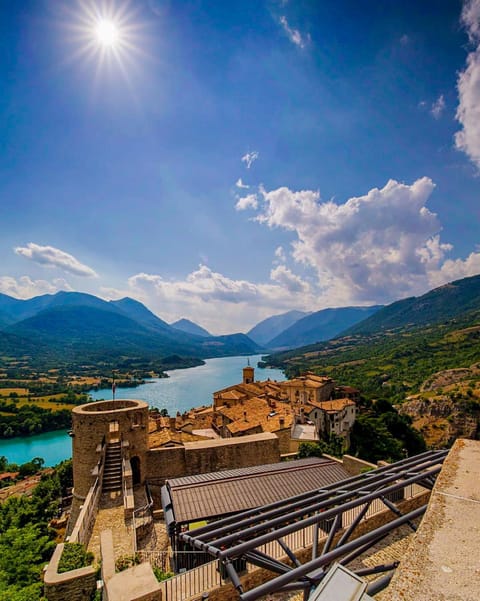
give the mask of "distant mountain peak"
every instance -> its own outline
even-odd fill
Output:
[[[199,336],[206,337],[210,337],[212,336],[206,329],[191,321],[185,318],[183,318],[169,325],[175,329]]]

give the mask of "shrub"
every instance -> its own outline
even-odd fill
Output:
[[[62,573],[66,572],[91,565],[93,563],[94,557],[93,553],[87,551],[81,543],[66,543],[61,556],[58,568],[58,573]]]

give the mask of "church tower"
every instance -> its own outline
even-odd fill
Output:
[[[254,383],[254,368],[250,366],[249,360],[247,366],[243,368],[243,384],[247,384]]]

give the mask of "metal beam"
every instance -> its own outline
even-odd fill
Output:
[[[304,576],[308,576],[315,581],[319,578],[323,578],[324,572],[322,568],[349,551],[372,541],[385,531],[388,532],[404,524],[410,519],[415,519],[425,512],[427,506],[423,506],[371,532],[367,533],[356,539],[347,543],[342,547],[332,550],[323,556],[291,570],[289,573],[281,575],[259,586],[252,590],[240,594],[241,601],[253,601],[264,595],[275,592],[281,587]]]
[[[330,498],[332,494],[341,490],[343,495],[355,491],[361,483],[365,483],[365,487],[369,489],[377,482],[382,481],[384,476],[398,476],[399,472],[403,471],[410,467],[429,463],[433,465],[446,455],[448,451],[428,451],[421,454],[372,471],[345,479],[341,483],[336,483],[269,504],[262,507],[249,510],[218,520],[195,530],[194,538],[183,533],[182,538],[187,541],[189,537],[199,541],[212,538],[229,530],[227,526],[232,526],[232,530],[242,530],[261,518],[267,520],[284,513],[286,502],[291,511],[294,507],[307,506],[314,499],[318,500]]]
[[[418,481],[422,480],[423,474],[419,474],[399,483],[397,483],[370,494],[343,504],[339,507],[328,509],[320,516],[318,514],[302,519],[302,513],[294,512],[285,517],[282,521],[273,520],[268,523],[269,528],[279,527],[277,529],[255,537],[240,543],[228,549],[220,550],[219,548],[239,539],[238,535],[230,535],[211,542],[211,547],[215,547],[218,549],[216,556],[220,558],[240,555],[251,549],[267,543],[278,538],[307,527],[313,525],[316,521],[333,517],[339,512],[343,512],[363,504],[377,498],[382,494],[392,493]],[[257,532],[257,528],[247,529],[242,532],[242,538],[246,538],[251,535],[253,535]],[[295,519],[300,520],[282,527],[282,524],[286,521],[290,522]],[[437,473],[440,471],[440,466],[431,471]]]

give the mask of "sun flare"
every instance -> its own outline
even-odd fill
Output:
[[[94,73],[97,80],[108,70],[112,73],[120,72],[127,80],[137,66],[137,59],[144,56],[143,43],[144,24],[138,21],[138,10],[132,0],[76,0],[65,12],[66,19],[65,28],[75,48],[72,56],[74,60],[81,59],[87,64],[95,65]]]
[[[114,21],[106,19],[100,19],[96,24],[94,30],[94,35],[98,43],[103,47],[108,48],[112,48],[116,46],[120,41],[121,33],[117,25]]]

